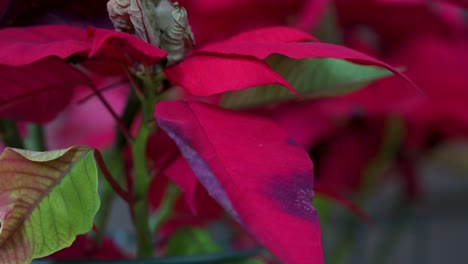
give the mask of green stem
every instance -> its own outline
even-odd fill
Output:
[[[16,122],[11,120],[1,120],[0,123],[0,136],[3,142],[6,146],[15,148],[24,149],[24,144],[19,132],[17,128]]]
[[[158,77],[153,80],[147,72],[147,76],[143,81],[145,94],[141,101],[142,109],[142,120],[136,137],[131,146],[134,172],[133,173],[134,180],[133,193],[134,204],[132,206],[132,210],[135,224],[138,247],[138,257],[149,257],[153,255],[152,238],[152,233],[150,232],[148,206],[147,197],[149,185],[151,177],[147,163],[146,150],[148,139],[157,130],[157,125],[154,116],[154,109],[159,97],[156,90],[162,83],[162,78]]]
[[[46,144],[44,136],[43,126],[39,124],[28,124],[27,127],[27,138],[25,138],[24,143],[27,149],[31,150],[40,151],[44,151],[48,148],[46,148]]]
[[[143,122],[136,138],[132,145],[132,151],[134,171],[134,204],[132,205],[132,209],[134,218],[138,245],[138,257],[148,257],[152,256],[153,252],[151,235],[148,220],[149,216],[148,213],[147,194],[150,181],[150,176],[147,165],[146,156],[146,144],[150,136],[153,131],[152,126],[145,122]]]

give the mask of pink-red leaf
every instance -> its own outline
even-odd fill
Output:
[[[269,56],[275,54],[281,54],[294,59],[317,58],[328,58],[343,59],[366,65],[374,65],[388,69],[405,80],[412,84],[408,78],[391,66],[372,57],[346,47],[332,44],[316,42],[299,42],[316,40],[315,38],[300,31],[283,27],[274,27],[255,30],[237,35],[227,40],[209,44],[194,52],[183,61],[166,69],[165,72],[169,79],[194,95],[204,96],[269,84],[280,84],[296,93],[288,82],[265,64],[259,64]]]
[[[31,63],[50,56],[54,56],[65,59],[72,55],[78,54],[86,56],[91,44],[85,40],[85,32],[83,29],[62,25],[54,25],[52,26],[44,26],[17,28],[5,28],[0,30],[0,45],[3,49],[0,49],[0,64],[12,66],[19,66]]]
[[[6,28],[0,30],[0,44],[2,48],[0,51],[0,64],[15,66],[19,66],[31,63],[47,57],[54,56],[65,59],[73,55],[103,60],[116,61],[123,63],[134,62],[140,62],[146,64],[152,64],[157,62],[168,53],[151,45],[138,38],[128,34],[105,29],[89,28],[88,30],[64,25],[47,25],[41,26],[18,28]]]
[[[13,67],[4,65],[0,65],[0,87],[2,87],[2,93],[0,93],[0,118],[9,118],[26,121],[40,123],[47,122],[51,120],[66,107],[70,100],[73,93],[73,88],[79,85],[83,85],[89,82],[89,79],[82,73],[78,71],[65,62],[57,58],[50,57],[28,65],[17,67]]]
[[[244,56],[251,56],[263,60],[273,54],[281,54],[294,59],[315,58],[325,58],[346,59],[360,64],[380,66],[381,67],[386,68],[407,81],[412,83],[407,77],[393,67],[379,60],[354,50],[339,45],[317,42],[265,42],[261,43],[257,42],[248,42],[247,40],[244,42],[232,42],[228,41],[207,45],[197,52],[197,54],[232,54]]]
[[[294,88],[276,72],[271,69],[269,65],[264,62],[254,58],[249,58],[238,56],[227,56],[211,55],[207,54],[194,56],[180,63],[165,69],[166,76],[174,83],[182,87],[191,94],[201,96],[207,96],[234,90],[239,90],[251,87],[272,84],[280,84],[295,92]]]
[[[151,65],[158,62],[167,55],[167,52],[156,47],[132,35],[125,33],[113,30],[94,28],[88,28],[87,33],[88,40],[92,41],[92,45],[90,49],[89,56],[91,58],[109,59],[112,60],[126,62],[129,58],[133,62],[139,62],[147,65]]]
[[[286,136],[282,130],[269,120],[192,101],[175,101],[173,102],[162,102],[157,105],[155,115],[160,125],[174,140],[199,180],[216,200],[259,241],[276,256],[286,263],[323,263],[320,228],[316,211],[312,206],[313,186],[313,165],[306,152],[291,139]]]
[[[2,48],[0,52],[0,84],[3,90],[0,96],[0,117],[43,123],[51,120],[69,103],[73,90],[76,86],[91,83],[88,78],[64,61],[72,56],[80,57],[80,61],[91,58],[100,62],[99,67],[114,71],[122,69],[115,67],[116,63],[130,65],[136,62],[151,64],[155,63],[165,56],[166,52],[150,45],[135,37],[125,33],[108,30],[91,28],[87,31],[83,29],[61,25],[44,26],[0,29],[0,44]],[[88,66],[88,72],[94,69]]]

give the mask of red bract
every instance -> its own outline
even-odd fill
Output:
[[[465,64],[468,59],[466,50],[467,40],[463,38],[447,40],[434,37],[418,39],[399,52],[392,61],[408,68],[406,74],[412,78],[424,92],[424,95],[401,85],[397,77],[389,77],[355,93],[339,98],[333,98],[280,107],[276,110],[275,119],[289,134],[310,149],[319,153],[314,161],[317,169],[316,173],[318,182],[338,187],[342,192],[353,193],[362,185],[363,176],[379,152],[387,133],[385,122],[390,117],[395,116],[403,120],[404,128],[402,142],[397,142],[396,151],[387,161],[401,172],[402,180],[410,197],[416,198],[419,193],[417,171],[412,161],[416,154],[422,154],[438,142],[452,138],[468,138],[468,116],[466,112],[466,102],[468,98],[468,74]],[[357,114],[359,123],[351,117]],[[318,150],[323,145],[322,151]],[[351,122],[345,121],[351,118]]]
[[[0,117],[40,123],[49,121],[55,117],[60,111],[64,109],[70,100],[73,92],[72,88],[76,86],[88,84],[89,80],[85,75],[58,58],[46,58],[35,63],[17,67],[13,67],[5,65],[0,65],[0,85],[3,89],[0,98]]]
[[[222,205],[227,212],[274,254],[287,263],[323,263],[323,254],[321,244],[320,228],[317,214],[312,205],[313,187],[313,166],[306,152],[291,139],[286,136],[282,130],[273,123],[265,119],[222,109],[202,103],[178,101],[174,102],[162,102],[157,105],[155,115],[159,124],[174,140],[199,180],[213,197]]]
[[[191,26],[196,37],[197,43],[203,45],[210,42],[217,41],[230,37],[238,33],[264,27],[286,25],[295,26],[304,30],[309,30],[314,27],[322,16],[327,0],[233,0],[182,0],[178,2],[188,10]]]
[[[66,26],[53,25],[25,28],[8,28],[0,30],[0,44],[3,48],[0,52],[0,64],[1,70],[0,83],[4,88],[1,98],[2,106],[0,110],[1,117],[42,123],[49,121],[55,117],[68,103],[75,87],[82,85],[93,85],[92,81],[84,74],[76,68],[64,61],[73,56],[74,60],[81,61],[88,59],[102,61],[101,67],[112,67],[116,64],[128,65],[137,62],[152,64],[156,63],[168,53],[152,46],[137,38],[124,33],[108,30],[91,28],[87,31],[82,29]]]
[[[409,40],[428,34],[436,34],[446,37],[456,33],[461,33],[467,28],[464,24],[463,10],[456,6],[451,4],[444,0],[431,1],[417,0],[413,1],[391,0],[335,0],[340,25],[344,32],[345,40],[355,39],[357,34],[365,33],[365,35],[374,34],[368,39],[379,52],[387,53],[404,44]]]
[[[294,92],[294,88],[278,74],[271,69],[264,61],[268,56],[275,54],[281,54],[293,59],[314,58],[331,58],[344,59],[363,64],[375,65],[386,68],[409,81],[406,77],[387,64],[361,53],[338,45],[316,42],[299,42],[307,40],[314,41],[313,37],[302,32],[288,28],[281,27],[277,28],[264,28],[240,34],[225,41],[209,44],[193,52],[183,61],[164,70],[164,72],[171,81],[195,95],[206,96],[233,90],[239,90],[255,86],[271,84],[280,84]]]

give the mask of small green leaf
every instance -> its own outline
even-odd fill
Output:
[[[170,239],[167,247],[166,256],[187,256],[200,254],[211,253],[221,251],[221,248],[217,244],[211,237],[210,233],[206,230],[197,228],[180,228]]]
[[[78,146],[62,150],[39,152],[18,149],[6,148],[0,157],[0,264],[14,264],[29,263],[35,258],[46,256],[71,245],[77,235],[87,233],[92,227],[93,219],[99,207],[99,198],[97,188],[97,169],[93,154],[94,150],[88,147]]]
[[[280,55],[274,55],[267,58],[267,62],[271,67],[285,78],[298,92],[306,98],[312,98],[338,95],[347,93],[358,89],[377,79],[391,75],[392,73],[386,69],[356,64],[345,60],[325,58],[319,58],[296,60]],[[289,100],[296,98],[291,92],[283,87],[276,85],[269,85],[239,91],[227,92],[222,99],[221,104],[226,107],[236,109]]]

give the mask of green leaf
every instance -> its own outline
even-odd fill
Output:
[[[94,216],[99,208],[99,198],[97,188],[97,168],[93,156],[94,150],[88,147],[79,146],[61,150],[42,152],[6,148],[0,156],[0,264],[13,264],[30,263],[32,259],[45,256],[71,245],[77,235],[86,233],[92,228]]]
[[[181,228],[173,235],[171,237],[168,243],[167,247],[166,256],[186,256],[209,253],[219,252],[221,249],[217,244],[211,237],[210,233],[206,230],[198,228]]]
[[[386,69],[356,64],[350,62],[345,60],[325,58],[319,58],[296,60],[280,55],[274,55],[267,58],[267,62],[271,67],[285,78],[298,92],[306,98],[312,98],[341,95],[361,88],[373,81],[393,74]],[[222,99],[221,104],[226,107],[236,109],[289,100],[296,98],[290,91],[281,86],[275,85],[269,85],[239,91],[227,92]]]

